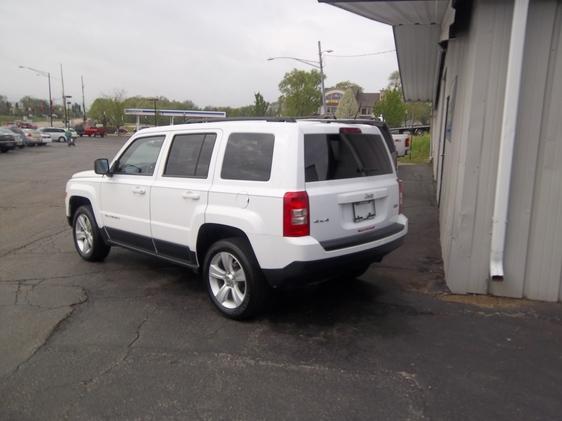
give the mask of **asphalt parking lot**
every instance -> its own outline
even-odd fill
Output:
[[[562,310],[560,305],[480,297],[460,297],[447,294],[440,265],[436,210],[433,203],[430,169],[424,166],[403,166],[400,171],[406,187],[406,214],[410,217],[411,231],[406,244],[359,279],[344,279],[340,282],[277,295],[270,310],[260,318],[246,322],[234,322],[221,317],[209,303],[203,283],[188,270],[115,248],[103,264],[82,262],[74,250],[63,207],[65,181],[73,172],[92,168],[94,158],[113,156],[125,138],[81,139],[75,149],[59,144],[0,154],[0,420],[119,419],[370,419],[393,420],[560,420],[562,412]]]

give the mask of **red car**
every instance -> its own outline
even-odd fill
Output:
[[[105,136],[106,132],[105,128],[101,127],[92,127],[94,126],[86,128],[85,127],[83,135],[88,137],[95,136],[93,137],[99,136],[103,138]]]

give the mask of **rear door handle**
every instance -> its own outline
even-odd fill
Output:
[[[199,200],[200,198],[200,194],[196,192],[191,191],[187,191],[183,193],[182,192],[182,197],[185,199]]]
[[[146,193],[146,189],[145,189],[141,187],[134,187],[132,191],[133,191],[134,194],[144,195]]]

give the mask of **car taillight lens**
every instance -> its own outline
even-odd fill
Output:
[[[344,127],[340,128],[340,133],[343,134],[361,134],[362,132],[360,128],[356,127]]]
[[[405,140],[405,147],[409,147],[410,145],[410,137],[407,137]]]
[[[309,202],[307,193],[303,191],[299,192],[289,192],[285,193],[283,201],[283,235],[286,237],[291,237],[306,236],[310,234],[309,215]]]
[[[401,179],[397,179],[398,184],[399,188],[399,213],[402,214],[404,209],[404,198],[403,200],[404,190],[403,182]]]

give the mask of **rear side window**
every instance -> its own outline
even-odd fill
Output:
[[[208,176],[209,166],[216,138],[216,134],[212,133],[208,134],[181,134],[174,136],[163,175],[170,177],[205,178]]]
[[[226,179],[256,181],[267,181],[270,179],[274,144],[274,135],[270,134],[256,133],[232,133],[229,137],[225,152],[221,175],[221,179]]]
[[[352,178],[388,174],[393,172],[392,165],[382,139],[379,135],[369,134],[309,134],[304,136],[305,156],[305,182],[311,182]]]

